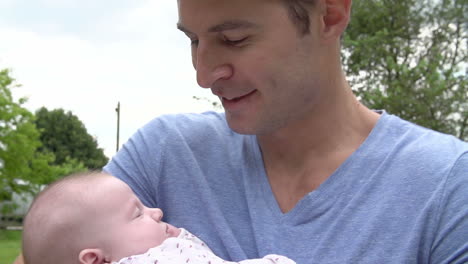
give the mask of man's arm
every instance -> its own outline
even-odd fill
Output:
[[[468,195],[468,152],[461,156],[452,169],[451,174],[446,183],[446,190],[442,201],[441,208],[439,226],[436,239],[433,244],[431,259],[431,263],[468,263]]]

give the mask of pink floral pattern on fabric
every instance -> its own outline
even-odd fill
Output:
[[[176,238],[168,238],[159,246],[149,249],[146,253],[127,257],[122,259],[118,262],[113,262],[113,264],[181,264],[185,263],[194,264],[266,264],[295,264],[295,262],[283,256],[275,255],[268,255],[260,259],[254,259],[237,262],[232,262],[226,261],[218,257],[207,247],[205,243],[185,229],[181,228],[181,234]]]

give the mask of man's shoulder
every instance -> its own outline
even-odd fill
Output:
[[[148,139],[168,140],[172,142],[176,142],[180,140],[185,141],[195,141],[202,142],[205,140],[220,138],[233,138],[241,136],[232,131],[227,124],[224,113],[209,111],[211,112],[197,113],[166,114],[156,117],[141,128],[134,134],[133,138],[137,139],[142,137]]]
[[[468,155],[468,143],[461,140],[452,135],[441,133],[418,125],[391,115],[386,115],[383,126],[380,129],[378,138],[379,144],[383,151],[390,155],[386,156],[394,162],[399,163],[401,167],[409,167],[425,171],[450,172],[457,162]]]
[[[441,156],[440,155],[446,156],[444,155],[458,156],[468,152],[468,143],[461,140],[452,135],[442,133],[399,118],[399,117],[387,114],[385,117],[386,119],[385,130],[384,134],[392,144],[395,144],[395,147],[404,149],[406,151],[424,154]]]
[[[212,112],[206,112],[202,113],[169,114],[160,116],[152,120],[136,132],[125,145],[129,147],[133,145],[138,152],[147,151],[153,154],[164,152],[168,155],[170,153],[175,154],[186,153],[198,153],[217,152],[219,151],[228,153],[237,150],[243,146],[242,142],[249,140],[247,136],[236,133],[230,129],[226,121],[224,113]]]
[[[142,129],[147,130],[154,131],[154,129],[159,132],[170,131],[174,131],[174,130],[182,132],[186,131],[193,133],[202,131],[206,132],[211,130],[222,131],[230,131],[230,130],[226,122],[224,113],[209,111],[210,112],[196,113],[189,113],[167,114],[159,116],[155,118],[145,125]]]
[[[161,124],[168,126],[181,127],[181,128],[197,126],[197,127],[216,126],[226,126],[226,121],[224,113],[217,112],[213,111],[209,111],[201,113],[187,113],[165,114],[157,117],[150,121],[147,125]]]

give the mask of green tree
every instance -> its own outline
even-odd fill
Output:
[[[223,108],[222,104],[218,101],[213,100],[210,98],[205,97],[193,96],[192,98],[198,101],[206,101],[210,103],[214,110],[219,110],[223,109]]]
[[[15,101],[10,90],[18,86],[13,78],[10,77],[9,70],[4,69],[0,71],[0,202],[9,201],[13,192],[19,193],[32,190],[30,186],[24,182],[34,182],[36,176],[33,172],[30,165],[35,156],[36,149],[40,146],[39,133],[33,122],[34,115],[26,109],[21,106],[26,102],[24,98]],[[2,211],[6,209],[1,206]]]
[[[59,165],[54,165],[56,158],[53,152],[45,151],[38,151],[41,146],[40,133],[35,124],[34,115],[23,106],[27,99],[22,98],[15,100],[12,95],[11,90],[19,86],[10,75],[9,70],[5,69],[0,71],[0,215],[10,213],[16,206],[12,200],[13,193],[22,194],[28,193],[34,195],[40,190],[41,186],[48,184],[58,178],[73,172],[82,171],[86,169],[83,164],[76,160],[72,159],[67,159]]]
[[[0,180],[0,201],[9,199],[12,191],[21,191],[23,187],[17,179],[21,179],[26,181],[31,179],[32,175],[30,166],[29,165],[35,154],[36,148],[40,145],[39,134],[33,122],[34,115],[26,109],[21,106],[25,103],[25,99],[14,100],[10,89],[19,85],[14,84],[14,79],[10,77],[9,71],[5,69],[0,71]]]
[[[468,59],[467,46],[467,26],[466,17],[468,6],[466,0],[354,0],[353,5],[353,13],[351,22],[343,38],[343,62],[353,88],[364,104],[373,109],[385,109],[389,112],[416,123],[446,133],[450,133],[464,140],[468,139],[467,127],[468,117],[467,63]]]
[[[52,164],[61,166],[68,163],[81,162],[87,169],[100,169],[109,161],[104,154],[102,149],[98,147],[97,141],[88,133],[83,123],[79,120],[77,116],[73,115],[70,111],[66,112],[62,109],[48,110],[44,106],[36,111],[36,126],[41,132],[40,138],[42,145],[39,149],[43,152],[54,153],[55,159]]]
[[[74,159],[69,158],[62,163],[58,165],[54,164],[56,159],[54,153],[42,150],[42,151],[37,150],[33,159],[30,164],[31,169],[35,176],[33,182],[34,184],[31,186],[30,191],[31,193],[36,194],[40,189],[40,187],[48,184],[64,176],[74,173],[79,172],[83,172],[87,170],[83,163],[78,161]]]

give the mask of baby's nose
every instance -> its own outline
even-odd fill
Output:
[[[161,220],[163,216],[163,211],[161,209],[157,208],[153,208],[149,209],[151,210],[151,217],[156,221],[161,221]]]

